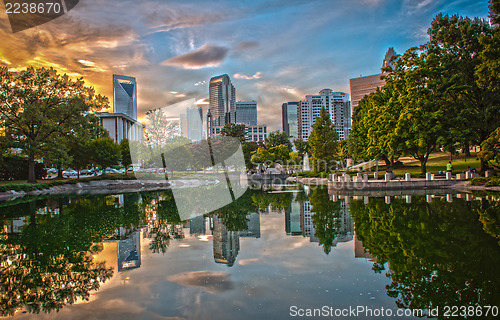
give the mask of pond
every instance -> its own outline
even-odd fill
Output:
[[[234,202],[211,213],[181,221],[171,190],[110,195],[44,197],[0,203],[0,314],[9,318],[72,319],[282,319],[302,317],[346,319],[400,318],[411,319],[420,315],[469,317],[480,314],[492,318],[499,314],[500,300],[498,267],[500,263],[500,202],[494,197],[474,197],[468,194],[419,195],[391,197],[354,197],[330,195],[327,189],[296,186],[279,186],[262,190],[248,190]]]

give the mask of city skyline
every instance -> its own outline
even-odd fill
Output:
[[[75,77],[83,76],[87,84],[95,86],[98,92],[108,96],[112,108],[113,92],[111,77],[114,73],[134,76],[139,84],[137,94],[139,120],[143,120],[146,110],[161,108],[180,101],[193,98],[197,100],[208,98],[208,81],[214,76],[227,73],[238,90],[238,101],[257,100],[259,122],[266,122],[270,132],[281,128],[281,107],[284,102],[302,100],[307,93],[316,92],[324,88],[331,88],[335,91],[349,92],[349,79],[380,73],[380,62],[389,46],[399,53],[427,41],[426,31],[435,15],[440,12],[475,17],[488,18],[488,1],[459,0],[455,1],[407,0],[359,0],[329,2],[325,1],[260,1],[250,4],[231,3],[222,0],[206,7],[197,1],[164,3],[159,1],[102,3],[95,1],[80,2],[75,8],[63,16],[40,26],[13,34],[4,10],[0,15],[0,32],[3,42],[0,48],[0,64],[15,70],[32,65],[36,67],[51,67]]]

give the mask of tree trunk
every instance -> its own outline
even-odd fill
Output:
[[[421,174],[425,176],[426,172],[426,165],[427,159],[424,157],[420,158],[419,158],[421,169]]]
[[[481,166],[480,171],[480,172],[484,174],[484,172],[486,172],[488,168],[488,162],[482,159],[480,161]]]
[[[391,167],[391,163],[387,156],[383,155],[381,156],[383,157],[381,157],[383,161],[384,161],[387,168],[390,168]]]
[[[62,172],[62,163],[59,162],[57,165],[57,171],[58,169],[57,177],[58,179],[62,179],[64,178]]]
[[[28,183],[35,183],[37,182],[35,178],[35,164],[34,155],[32,154],[30,154],[28,158],[28,163],[29,167],[28,174]]]
[[[463,148],[464,148],[463,150],[465,157],[471,157],[470,150],[470,145],[467,143],[466,143]]]

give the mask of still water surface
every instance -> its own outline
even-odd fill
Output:
[[[249,190],[235,202],[211,214],[184,221],[180,220],[171,191],[165,191],[112,195],[56,197],[0,203],[0,314],[7,317],[53,319],[287,319],[294,315],[322,312],[330,318],[411,319],[415,317],[396,317],[397,313],[418,309],[439,308],[441,314],[449,306],[500,306],[500,279],[498,271],[500,264],[499,228],[500,207],[498,199],[475,198],[469,195],[348,198],[329,195],[326,189],[303,190],[293,187],[279,190]],[[345,312],[356,308],[359,313]]]

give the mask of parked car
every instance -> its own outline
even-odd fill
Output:
[[[71,169],[68,169],[63,171],[63,176],[77,176],[78,174],[79,173],[75,170]]]
[[[47,174],[56,174],[58,173],[58,169],[56,168],[50,168],[48,169],[47,170]]]
[[[118,170],[111,168],[106,168],[105,171],[106,174],[114,173],[118,173]]]

